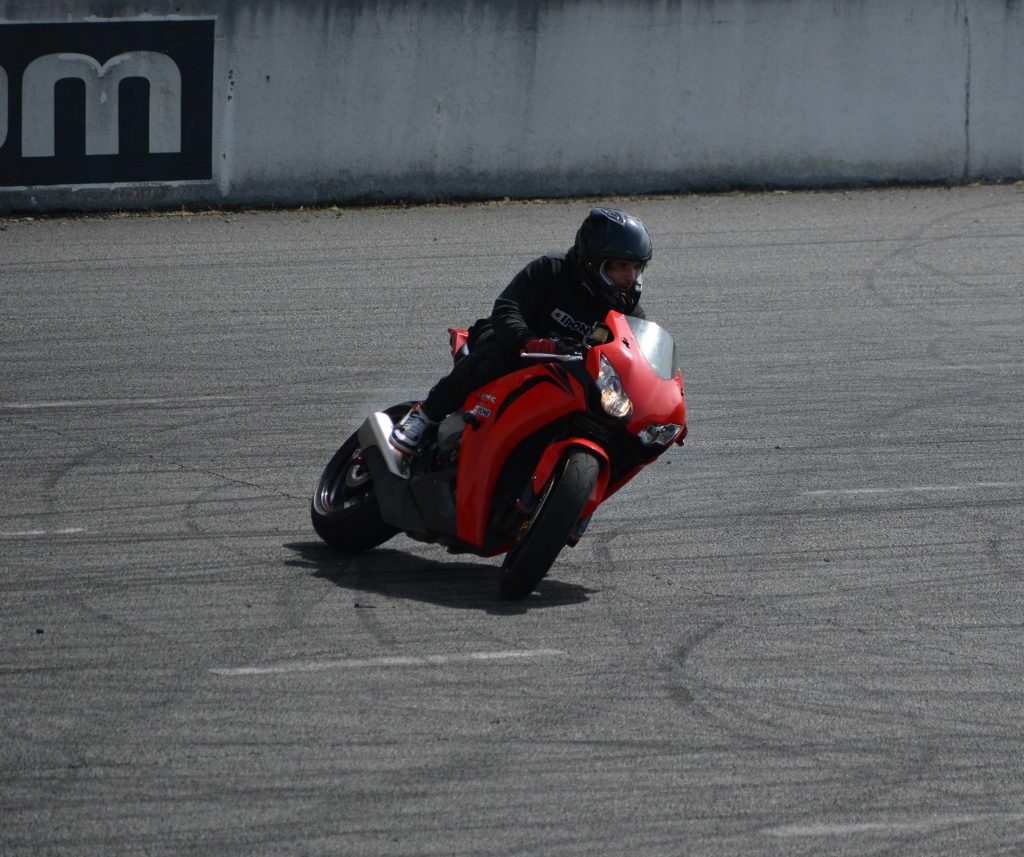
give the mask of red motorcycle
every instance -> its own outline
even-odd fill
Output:
[[[685,391],[672,337],[656,323],[611,312],[565,354],[523,354],[527,365],[474,391],[461,408],[436,426],[420,454],[409,456],[389,444],[392,427],[413,405],[410,401],[371,415],[332,457],[316,486],[311,505],[312,526],[326,543],[350,553],[378,546],[401,530],[413,539],[446,545],[450,553],[470,553],[486,557],[506,554],[499,573],[499,587],[505,598],[525,598],[547,573],[564,545],[575,546],[597,507],[686,434]],[[457,361],[467,353],[467,330],[449,328],[453,360]]]

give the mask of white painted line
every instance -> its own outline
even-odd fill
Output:
[[[882,488],[834,489],[807,490],[800,493],[804,496],[853,495],[868,495],[910,493],[932,493],[1017,488],[1024,487],[1024,482],[982,482],[973,484],[936,486],[913,486]]]
[[[0,410],[30,410],[80,408],[119,406],[140,406],[173,404],[182,405],[210,402],[238,400],[238,396],[203,396],[191,398],[151,398],[78,400],[0,403]]]
[[[69,528],[51,531],[43,530],[35,530],[0,532],[0,538],[27,538],[51,536],[59,536],[76,534],[87,532],[82,528]]]
[[[987,814],[935,816],[916,819],[898,820],[883,820],[854,823],[831,823],[823,822],[801,825],[786,825],[765,830],[765,834],[779,838],[848,836],[861,834],[923,832],[947,827],[985,822],[992,823],[1017,823],[1024,822],[1024,813],[991,813]]]
[[[411,656],[389,656],[361,659],[341,659],[302,661],[273,665],[230,668],[214,668],[209,672],[223,676],[239,676],[314,672],[339,669],[351,669],[428,666],[491,661],[502,661],[542,657],[563,656],[566,652],[552,649],[493,652],[478,652],[462,654]]]
[[[986,371],[993,370],[1015,370],[1021,367],[1020,363],[1007,362],[1005,363],[991,363],[948,365],[934,365],[921,367],[930,371],[965,371],[982,370]]]

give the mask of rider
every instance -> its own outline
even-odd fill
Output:
[[[427,429],[460,407],[473,390],[524,365],[521,352],[551,354],[562,352],[561,337],[579,340],[612,309],[641,318],[645,315],[639,306],[644,268],[652,257],[652,242],[641,220],[621,210],[593,208],[576,234],[574,245],[563,255],[543,255],[527,265],[497,297],[490,317],[478,320],[469,331],[470,350],[393,429],[391,443],[407,453],[418,453]]]

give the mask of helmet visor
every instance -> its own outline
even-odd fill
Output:
[[[609,288],[626,291],[642,284],[646,262],[620,259],[606,259],[601,264],[599,271],[600,277]]]

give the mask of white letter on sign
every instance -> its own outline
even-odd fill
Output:
[[[91,56],[73,53],[50,54],[34,60],[25,68],[22,91],[22,157],[53,157],[55,153],[55,86],[58,81],[69,78],[82,80],[86,89],[86,155],[118,155],[119,84],[124,79],[142,77],[150,83],[149,110],[149,140],[151,153],[176,153],[181,151],[181,74],[175,62],[164,54],[146,51],[120,54],[102,65]]]

